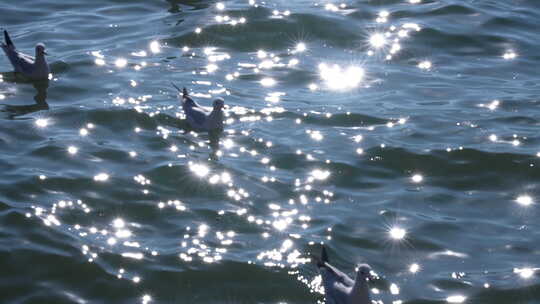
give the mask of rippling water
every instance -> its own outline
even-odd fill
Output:
[[[386,0],[333,2],[293,1],[136,1],[116,0],[70,1],[2,1],[2,23],[20,50],[31,51],[38,40],[47,44],[53,77],[49,83],[27,83],[13,74],[5,56],[0,57],[0,224],[0,297],[2,303],[324,303],[319,275],[309,260],[326,243],[332,262],[352,275],[355,263],[368,262],[381,278],[372,284],[373,299],[387,303],[540,303],[540,238],[538,212],[540,197],[540,78],[537,73],[540,62],[540,7],[537,0]],[[187,88],[200,103],[209,105],[213,97],[223,97],[227,105],[225,132],[217,139],[189,130],[170,81]]]

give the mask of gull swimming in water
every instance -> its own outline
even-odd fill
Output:
[[[20,73],[26,77],[33,80],[44,80],[49,78],[49,67],[45,58],[46,53],[44,44],[38,43],[35,48],[35,58],[29,55],[17,51],[15,46],[9,36],[7,30],[4,30],[4,36],[5,42],[0,45],[14,68],[15,72]]]
[[[223,131],[223,113],[224,101],[222,98],[218,98],[213,101],[213,107],[211,108],[201,106],[194,101],[189,95],[185,87],[181,91],[174,83],[173,85],[178,91],[182,93],[181,100],[183,110],[186,116],[187,121],[191,127],[197,130],[212,131]]]
[[[326,250],[323,244],[321,258],[317,260],[317,265],[321,274],[326,298],[326,304],[372,304],[369,292],[368,279],[372,279],[371,268],[368,264],[359,264],[355,280],[353,280],[344,273],[330,264],[329,264]]]

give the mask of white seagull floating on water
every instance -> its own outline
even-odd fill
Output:
[[[5,43],[2,43],[1,46],[12,65],[16,73],[20,73],[26,77],[33,80],[44,80],[49,78],[49,67],[45,58],[46,53],[44,44],[38,43],[35,48],[35,58],[29,55],[17,51],[15,46],[9,36],[7,31],[5,29],[4,34]]]
[[[353,280],[343,272],[328,263],[328,258],[326,250],[323,244],[321,258],[317,261],[317,265],[321,274],[326,297],[326,304],[372,304],[369,291],[368,283],[368,279],[373,279],[370,266],[366,264],[359,264],[355,281]]]
[[[197,130],[212,131],[223,131],[223,113],[224,101],[222,98],[218,98],[213,101],[213,108],[210,108],[201,106],[188,96],[188,93],[185,87],[181,91],[174,83],[173,86],[181,93],[181,101],[183,110],[186,116],[187,121],[191,127]]]

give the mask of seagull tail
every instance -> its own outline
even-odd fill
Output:
[[[320,268],[325,266],[325,262],[326,263],[329,261],[326,249],[324,245],[322,245],[321,256],[319,257],[315,257],[316,260],[315,260],[317,267],[319,267]]]
[[[10,37],[9,36],[8,32],[5,29],[4,31],[4,36],[5,42],[7,46],[14,49],[15,47]]]
[[[326,263],[327,262],[329,261],[326,249],[324,245],[322,245],[321,260]]]
[[[180,92],[182,91],[178,88],[180,87],[177,87],[171,80],[171,83],[174,88],[178,90],[178,92]]]

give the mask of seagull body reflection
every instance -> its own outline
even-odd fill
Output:
[[[25,105],[4,105],[4,108],[0,110],[0,111],[8,113],[8,117],[11,119],[27,114],[43,110],[48,110],[49,106],[46,101],[47,95],[47,91],[50,81],[46,80],[33,83],[34,88],[36,89],[37,93],[34,97],[35,104]]]

